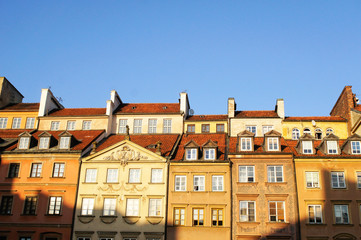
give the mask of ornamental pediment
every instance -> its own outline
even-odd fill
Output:
[[[147,160],[148,158],[149,157],[145,154],[136,149],[134,149],[126,145],[111,151],[102,158],[104,160],[112,161],[125,162],[132,161]]]

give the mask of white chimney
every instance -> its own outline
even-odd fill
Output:
[[[188,93],[182,92],[180,94],[180,111],[184,113],[184,119],[186,119],[189,114],[190,105],[189,102],[187,94]]]
[[[276,111],[278,116],[283,119],[285,118],[284,102],[284,100],[282,99],[277,99],[276,106]]]
[[[62,109],[64,108],[58,101],[50,90],[51,89],[42,89],[40,103],[38,116],[40,116],[40,117],[48,115],[49,112],[55,109]]]
[[[235,117],[236,105],[234,98],[228,98],[228,118],[233,118]]]

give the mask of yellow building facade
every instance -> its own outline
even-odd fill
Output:
[[[184,122],[184,133],[194,133],[198,134],[203,133],[227,133],[228,131],[228,120],[227,115],[192,115],[194,116],[189,116]]]

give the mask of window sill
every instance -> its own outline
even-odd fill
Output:
[[[28,179],[42,179],[44,177],[28,177]]]
[[[289,222],[266,222],[266,224],[271,224],[269,225],[276,224],[280,224],[289,225]]]
[[[82,182],[82,184],[98,184],[98,182]]]
[[[119,184],[119,182],[103,182],[103,184]]]
[[[174,190],[176,191],[170,191],[173,193],[189,193],[191,191],[185,191],[187,190],[182,191],[178,191]]]
[[[327,226],[327,224],[323,223],[306,223],[306,226]]]
[[[285,185],[288,183],[286,182],[265,182],[266,185],[275,185],[279,184],[281,185]]]
[[[117,216],[113,215],[108,215],[106,216],[100,216],[101,221],[106,224],[110,224],[114,222],[117,218]]]
[[[143,183],[141,182],[126,182],[126,184],[139,184],[139,185]]]
[[[353,224],[346,223],[344,224],[340,223],[338,224],[332,224],[333,226],[342,227],[352,227],[355,225]]]
[[[34,217],[35,216],[36,218],[37,214],[20,214],[20,216],[25,216]]]
[[[13,214],[0,214],[0,216],[13,216]]]
[[[44,214],[44,216],[57,217],[62,216],[62,214]]]
[[[259,225],[260,223],[261,222],[257,222],[243,221],[238,221],[237,224],[246,224],[255,225]]]
[[[90,223],[95,217],[94,215],[78,215],[78,220],[83,223],[86,224],[86,223]]]
[[[165,217],[159,216],[150,216],[146,217],[147,221],[153,225],[159,224],[164,218]]]
[[[54,176],[50,177],[50,179],[65,179],[65,177],[52,177]]]
[[[348,190],[346,187],[344,188],[330,188],[333,190]]]
[[[138,216],[123,216],[124,221],[129,224],[134,224],[139,221],[140,217]]]
[[[160,184],[158,185],[162,184],[166,184],[163,182],[150,182],[147,184]]]
[[[5,177],[5,179],[20,179],[20,177]]]
[[[258,182],[237,182],[237,185],[258,185]]]

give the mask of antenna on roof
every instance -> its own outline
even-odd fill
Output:
[[[190,115],[194,115],[194,110],[192,109],[189,110]]]
[[[60,97],[56,97],[56,98],[59,102],[63,102],[63,99]]]
[[[48,88],[50,91],[51,87],[51,86],[49,86]]]

